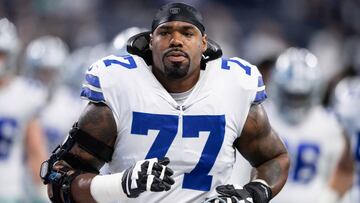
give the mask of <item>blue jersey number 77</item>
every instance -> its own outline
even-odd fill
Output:
[[[204,131],[210,132],[210,133],[198,162],[190,173],[185,173],[182,188],[205,191],[209,191],[211,187],[212,177],[209,173],[214,164],[223,142],[225,131],[225,115],[183,115],[183,132],[182,139],[199,137],[199,132]],[[175,115],[152,114],[139,112],[133,112],[133,119],[132,123],[131,134],[136,135],[148,135],[148,130],[160,130],[155,140],[145,158],[147,159],[156,157],[160,158],[165,156],[173,141],[178,131],[178,125],[179,117]]]

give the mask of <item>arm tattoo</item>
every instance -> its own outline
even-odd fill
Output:
[[[287,152],[283,143],[281,140],[272,128],[270,124],[265,111],[261,104],[251,106],[250,110],[241,135],[234,143],[234,145],[239,151],[250,163],[254,167],[252,173],[252,179],[259,178],[266,180],[271,187],[274,195],[278,193],[285,183],[288,175],[289,159]]]
[[[265,111],[261,104],[251,106],[247,119],[240,137],[235,141],[235,146],[244,157],[250,162],[252,166],[256,167],[263,163],[280,154],[286,152],[286,150],[281,140],[273,130],[270,125]]]

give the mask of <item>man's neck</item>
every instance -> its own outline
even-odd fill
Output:
[[[193,88],[199,79],[200,73],[200,69],[195,70],[194,72],[190,74],[185,77],[180,79],[176,79],[165,77],[164,74],[157,71],[153,67],[153,73],[154,75],[157,79],[169,93],[180,93],[185,92]]]

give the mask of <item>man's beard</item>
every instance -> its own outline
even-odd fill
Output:
[[[179,79],[184,78],[187,74],[189,70],[189,62],[188,64],[178,63],[171,63],[170,65],[164,64],[164,66],[165,76],[172,79]]]

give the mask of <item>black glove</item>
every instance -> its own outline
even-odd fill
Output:
[[[242,187],[238,187],[238,188],[233,185],[221,185],[217,187],[216,186],[216,191],[221,195],[211,198],[208,199],[204,202],[209,203],[214,203],[218,202],[220,203],[224,202],[225,203],[229,202],[230,199],[232,203],[240,203],[240,201],[243,203],[267,203],[270,201],[271,197],[271,189],[266,185],[262,183],[258,182],[251,182]]]
[[[139,196],[141,192],[148,191],[152,191],[157,192],[164,191],[168,191],[175,182],[171,177],[173,175],[173,171],[165,165],[168,165],[170,161],[169,158],[166,157],[159,160],[156,158],[139,161],[133,166],[125,170],[122,179],[122,187],[125,194],[130,198],[134,198]]]
[[[254,203],[267,203],[271,200],[272,196],[272,192],[270,187],[260,182],[254,181],[252,182],[247,183],[249,184],[244,185],[244,189],[251,193]]]

